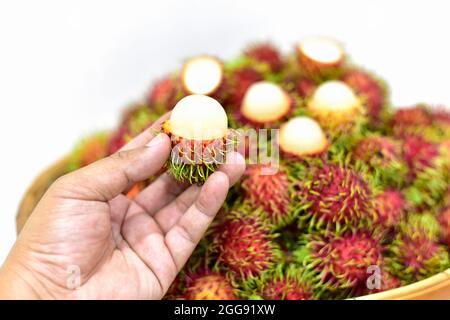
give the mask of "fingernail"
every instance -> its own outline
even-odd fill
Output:
[[[155,137],[148,143],[147,142],[146,147],[154,147],[160,144],[163,140],[163,134],[161,133],[159,134]]]

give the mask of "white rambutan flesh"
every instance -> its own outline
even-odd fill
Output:
[[[212,98],[204,95],[191,95],[185,97],[178,102],[172,110],[169,122],[170,133],[182,138],[199,141],[204,141],[224,138],[228,132],[228,121],[227,116],[223,108],[219,102]]]
[[[314,115],[328,117],[333,117],[333,115],[340,116],[346,116],[350,119],[352,115],[359,113],[361,105],[361,100],[356,95],[354,91],[346,84],[340,81],[327,81],[320,85],[314,92],[308,103],[308,108]],[[330,118],[330,121],[339,120]]]
[[[291,106],[291,100],[287,93],[279,86],[273,83],[266,81],[260,81],[250,86],[245,95],[241,107],[241,111],[244,116],[251,121],[258,123],[268,123],[279,120],[288,114]]]
[[[297,49],[299,54],[314,62],[325,65],[337,65],[341,63],[344,59],[344,50],[341,44],[334,40],[328,38],[322,37],[311,37],[305,39],[299,43]]]
[[[300,116],[291,119],[282,125],[280,129],[279,144],[282,151],[299,157],[304,156],[318,154],[324,151],[328,145],[328,141],[323,130],[317,121],[309,117],[304,116]]]
[[[200,56],[189,59],[184,65],[182,70],[181,79],[183,86],[188,93],[193,94],[198,94],[209,95],[215,92],[221,84],[223,79],[223,67],[221,62],[215,58],[207,56]]]

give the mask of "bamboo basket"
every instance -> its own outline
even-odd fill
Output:
[[[441,299],[450,300],[450,269],[447,270],[424,280],[399,288],[356,298],[354,300],[395,300],[418,299]],[[17,233],[20,233],[21,230],[37,204],[48,188],[57,178],[63,175],[67,172],[69,157],[65,157],[55,163],[37,177],[25,194],[21,202],[16,218],[16,223]]]

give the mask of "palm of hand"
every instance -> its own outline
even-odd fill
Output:
[[[135,182],[144,180],[159,170],[170,152],[170,142],[167,136],[161,134],[152,145],[122,152],[112,157],[103,160],[60,179],[50,188],[35,210],[22,231],[9,260],[15,271],[32,289],[39,297],[103,299],[161,299],[188,258],[225,199],[228,188],[239,178],[245,167],[241,155],[233,154],[221,168],[219,172],[214,173],[203,186],[183,186],[164,173],[132,200],[120,193]]]

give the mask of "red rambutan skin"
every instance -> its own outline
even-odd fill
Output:
[[[194,278],[189,280],[185,291],[184,298],[188,300],[234,300],[237,298],[235,294],[232,286],[228,280],[223,276],[219,274],[215,273],[209,274]]]
[[[371,122],[377,123],[379,122],[385,100],[384,91],[380,85],[372,76],[365,72],[361,70],[352,70],[347,72],[342,76],[342,80],[350,86],[358,95],[362,96],[365,100],[366,105],[367,109],[367,113]]]
[[[401,281],[397,278],[393,276],[388,272],[383,269],[381,269],[381,280],[380,278],[381,284],[380,282],[381,286],[379,289],[369,289],[368,290],[367,285],[361,287],[361,292],[356,294],[357,295],[373,294],[397,288],[401,286],[402,285]]]
[[[392,125],[393,131],[396,136],[403,137],[408,135],[412,133],[417,133],[418,129],[426,127],[431,126],[433,121],[432,116],[428,110],[422,105],[419,105],[414,107],[397,109],[392,119]]]
[[[367,232],[361,231],[349,233],[336,237],[325,238],[320,241],[313,241],[311,244],[313,260],[321,261],[317,266],[319,272],[321,272],[323,284],[329,282],[343,288],[355,288],[361,285],[365,285],[368,276],[367,269],[371,266],[381,266],[383,261],[382,254],[382,247],[379,242],[375,239]]]
[[[106,156],[105,148],[104,144],[100,141],[94,139],[93,141],[89,142],[87,146],[85,146],[85,150],[83,153],[83,155],[80,160],[80,166],[83,167],[88,165],[96,161],[101,159]]]
[[[178,86],[177,82],[171,76],[158,80],[153,86],[148,95],[147,101],[150,106],[163,106],[170,110],[174,107],[177,101]]]
[[[311,80],[310,79],[302,78],[297,81],[296,86],[296,91],[298,95],[302,98],[306,98],[310,97],[316,88],[316,84]]]
[[[264,289],[262,294],[265,299],[272,300],[310,300],[313,298],[311,293],[302,286],[298,281],[289,278],[283,279],[273,279],[268,282]]]
[[[428,269],[424,262],[434,257],[440,248],[438,243],[434,241],[424,234],[417,234],[411,237],[406,235],[402,237],[403,246],[402,247],[402,257],[403,263],[406,267],[411,268],[412,272],[413,273],[418,275],[421,270]]]
[[[231,107],[232,109],[239,108],[241,104],[246,92],[251,85],[255,83],[263,80],[263,75],[259,72],[254,69],[249,67],[244,68],[233,71],[231,75],[227,81],[227,85],[228,97],[226,103],[227,107]]]
[[[450,126],[450,113],[449,108],[448,108],[444,106],[438,106],[434,108],[432,114],[433,120],[443,125]]]
[[[115,153],[121,149],[127,142],[126,141],[127,128],[125,126],[121,126],[120,128],[113,133],[109,140],[108,145],[108,154],[110,155]]]
[[[283,65],[282,57],[279,51],[272,45],[268,43],[262,43],[260,44],[252,45],[245,51],[245,55],[251,58],[260,63],[266,63],[270,67],[271,71],[276,72],[280,71],[282,69]]]
[[[258,218],[249,216],[242,215],[240,219],[234,218],[225,220],[216,230],[215,233],[218,237],[217,241],[219,250],[218,263],[222,263],[238,276],[246,278],[256,276],[273,266],[275,261],[274,247],[270,233],[266,226],[264,226]]]
[[[394,190],[386,190],[375,198],[375,207],[378,213],[379,222],[388,227],[393,227],[399,224],[399,223],[403,218],[405,214],[406,202],[403,195],[400,191]]]
[[[450,207],[447,207],[442,210],[438,217],[438,221],[440,225],[440,232],[442,241],[450,247]]]
[[[391,139],[386,137],[368,137],[360,141],[355,148],[353,153],[356,158],[369,164],[376,167],[383,166],[389,166],[390,163],[397,160],[401,158],[401,146]]]
[[[433,143],[429,142],[423,138],[418,136],[410,136],[405,138],[404,142],[403,147],[404,158],[410,170],[410,174],[413,179],[417,173],[427,168],[432,167],[435,160],[439,154],[439,149],[438,145]]]
[[[339,224],[342,226],[347,226],[358,225],[363,219],[376,220],[376,213],[371,206],[372,198],[372,192],[367,184],[360,175],[350,169],[332,164],[325,164],[321,167],[317,167],[311,168],[312,172],[312,177],[307,183],[300,181],[298,185],[298,195],[301,202],[310,206],[306,209],[308,217],[316,221],[322,221],[326,226]]]
[[[244,189],[245,195],[255,206],[260,207],[268,214],[270,220],[275,224],[282,222],[287,222],[290,199],[289,182],[287,173],[281,168],[274,174],[264,174],[263,169],[271,170],[268,165],[252,165],[247,167],[247,168],[242,181],[242,188]]]

